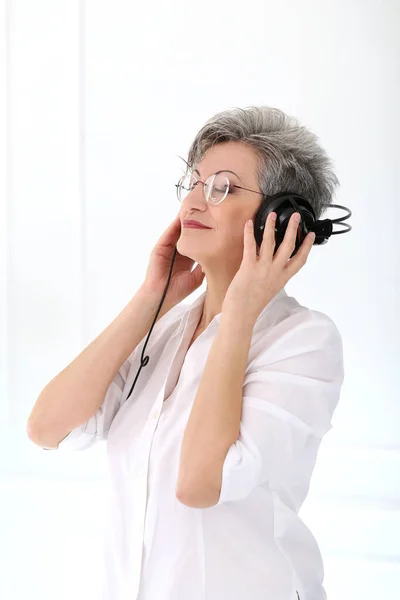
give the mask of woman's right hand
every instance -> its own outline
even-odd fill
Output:
[[[152,294],[159,293],[161,298],[167,283],[169,273],[173,254],[181,232],[181,224],[179,213],[171,224],[162,235],[152,250],[144,282],[142,288]],[[204,275],[199,264],[191,271],[195,261],[182,255],[177,250],[169,284],[164,302],[172,307],[180,302],[189,295],[201,285],[204,279]]]

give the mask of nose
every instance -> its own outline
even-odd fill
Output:
[[[199,180],[194,187],[187,195],[184,199],[182,204],[186,204],[186,210],[192,207],[202,211],[206,207],[207,203],[204,193],[203,185]]]
[[[204,184],[202,181],[198,180],[191,191],[189,192],[188,197],[191,196],[197,199],[197,198],[203,201],[204,202],[206,202],[206,200],[204,192]]]

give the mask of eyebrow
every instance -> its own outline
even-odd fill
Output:
[[[241,181],[240,177],[237,174],[230,170],[220,170],[215,173],[215,175],[216,175],[223,172],[228,172],[234,174]],[[197,172],[201,177],[201,175],[198,169],[194,169],[194,172]]]

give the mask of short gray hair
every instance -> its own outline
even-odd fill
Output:
[[[188,168],[193,169],[200,162],[209,148],[219,143],[230,141],[239,141],[252,147],[257,153],[259,158],[257,172],[259,188],[264,194],[269,195],[284,191],[302,195],[310,202],[318,220],[323,211],[331,204],[336,187],[340,184],[333,170],[332,162],[318,142],[317,136],[305,127],[300,125],[295,118],[287,115],[279,109],[266,106],[251,106],[244,108],[235,108],[217,113],[209,119],[197,134],[190,147],[188,154]]]

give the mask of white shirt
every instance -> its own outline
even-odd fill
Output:
[[[220,312],[186,352],[202,311],[205,292],[190,305],[177,305],[156,322],[145,351],[150,361],[141,371],[131,396],[125,400],[138,371],[146,335],[115,376],[99,409],[89,421],[71,432],[59,445],[59,449],[86,450],[99,440],[107,440],[107,455],[111,483],[104,552],[104,600],[325,600],[323,562],[317,542],[297,513],[306,498],[321,439],[332,428],[331,419],[338,402],[344,375],[341,337],[333,321],[323,313],[302,306],[282,289],[263,310],[254,325],[244,382],[240,436],[229,449],[223,466],[221,494],[217,505],[203,509],[189,507],[178,500],[175,493],[181,446],[185,429],[209,352],[220,323]]]

